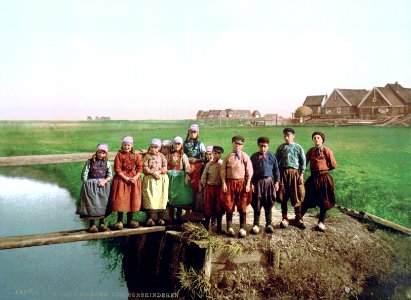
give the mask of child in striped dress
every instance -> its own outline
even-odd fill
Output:
[[[110,182],[112,175],[111,165],[108,159],[108,144],[99,144],[95,153],[85,164],[82,173],[83,184],[81,189],[80,200],[76,213],[80,215],[80,217],[89,220],[90,226],[88,230],[91,234],[100,231],[107,231],[108,227],[104,224],[105,215],[107,208],[110,191]],[[95,226],[95,219],[99,219],[99,228]]]

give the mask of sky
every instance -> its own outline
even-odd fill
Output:
[[[308,95],[330,95],[334,88],[367,89],[396,82],[411,89],[411,0],[248,0],[58,0],[0,0],[0,120],[84,120],[89,116],[107,116],[118,120],[173,119],[195,119],[197,111],[215,109],[237,109],[258,110],[261,114],[276,113],[288,118],[302,104]]]

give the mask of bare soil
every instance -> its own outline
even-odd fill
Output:
[[[279,210],[274,209],[273,217],[275,233],[271,234],[264,233],[264,211],[261,212],[260,232],[257,236],[249,234],[253,220],[253,211],[250,207],[247,213],[247,238],[220,236],[228,243],[241,243],[244,247],[245,253],[262,253],[260,260],[241,260],[225,263],[223,268],[212,268],[211,281],[211,295],[213,299],[378,299],[411,299],[411,237],[379,227],[377,225],[359,221],[334,209],[327,219],[325,233],[314,230],[319,218],[314,211],[309,211],[304,219],[308,227],[303,230],[291,225],[285,229],[280,229],[279,224],[281,217]],[[238,214],[235,212],[234,227],[238,233]]]

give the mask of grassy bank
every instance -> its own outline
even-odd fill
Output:
[[[411,228],[411,187],[409,183],[409,174],[411,167],[411,129],[402,127],[296,127],[296,142],[301,144],[306,151],[312,146],[311,137],[312,132],[319,130],[326,134],[326,143],[333,151],[339,167],[332,172],[336,184],[338,204],[357,210],[363,210]],[[185,138],[186,129],[191,120],[180,121],[143,121],[39,122],[20,122],[0,121],[0,157],[7,156],[85,152],[92,154],[98,143],[108,143],[111,151],[117,150],[120,146],[121,137],[131,134],[134,138],[136,149],[147,148],[151,138],[171,139],[175,134]],[[282,135],[282,127],[243,127],[237,122],[208,122],[200,125],[200,139],[207,145],[221,145],[229,152],[231,137],[236,134],[242,134],[246,140],[245,151],[250,154],[258,150],[255,143],[258,137],[264,135],[270,137],[271,149],[274,153],[278,145],[283,142]],[[1,167],[0,173],[15,176],[25,176],[54,182],[68,189],[74,198],[78,197],[81,184],[80,177],[82,163],[73,163],[22,167]]]

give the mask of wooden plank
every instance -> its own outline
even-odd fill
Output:
[[[80,162],[84,162],[91,157],[93,153],[75,153],[73,154],[63,154],[41,155],[20,156],[4,157],[0,157],[0,166],[16,166],[26,165],[49,164],[59,163]],[[113,160],[117,152],[109,153],[109,158]]]
[[[387,220],[369,213],[361,211],[360,212],[347,208],[337,205],[336,207],[341,211],[349,215],[362,220],[377,223],[375,224],[381,225],[386,227],[397,231],[403,233],[407,235],[411,235],[411,229]]]
[[[165,226],[155,226],[153,227],[141,227],[134,229],[126,229],[115,231],[110,231],[94,233],[89,233],[85,230],[76,230],[57,232],[42,234],[31,235],[11,237],[0,237],[0,250],[17,248],[37,246],[65,243],[84,241],[90,240],[101,239],[134,235],[165,231]]]

